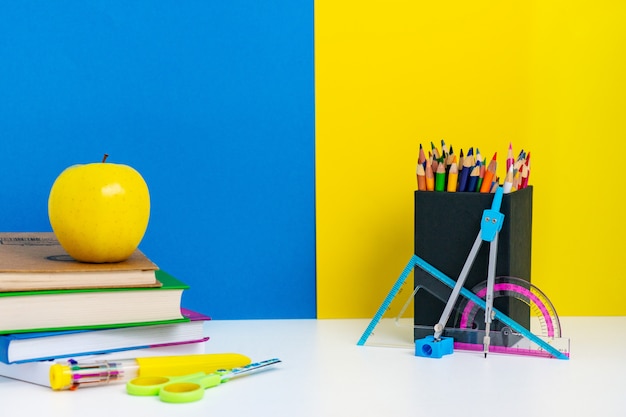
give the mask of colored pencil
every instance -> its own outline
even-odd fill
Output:
[[[450,167],[448,174],[447,185],[447,191],[450,192],[456,192],[457,190],[458,176],[458,167],[456,163],[453,163]]]
[[[434,159],[430,160],[431,169],[433,173],[433,177],[434,179],[434,174],[437,170],[439,164],[437,159],[432,158]],[[428,166],[427,164],[426,170],[428,170]]]
[[[480,193],[489,193],[491,190],[493,180],[496,174],[497,166],[497,151],[493,157],[486,169],[482,183],[480,189]]]
[[[514,175],[514,167],[511,163],[507,172],[503,186],[503,193],[506,194],[511,192],[512,191]]]
[[[491,193],[495,193],[497,189],[499,186],[499,177],[494,177],[494,179],[492,182],[491,189],[488,191]]]
[[[475,156],[475,160],[478,161],[480,161],[484,166],[484,159],[481,153],[480,152],[479,148],[476,148]]]
[[[521,188],[526,188],[528,185],[528,180],[530,173],[530,158],[531,154],[532,153],[528,152],[525,162],[524,166],[525,166],[524,170],[522,172],[522,179]]]
[[[521,178],[520,175],[520,171],[514,169],[514,175],[512,187],[512,192],[520,189],[520,182]]]
[[[457,158],[455,154],[454,153],[452,146],[450,146],[450,151],[446,159],[446,171],[449,171],[451,165],[457,162]]]
[[[522,189],[527,187],[528,175],[528,167],[525,163],[521,166],[520,173],[520,181],[518,189]]]
[[[463,167],[459,174],[459,180],[458,191],[461,192],[470,191],[467,186],[467,182],[473,166],[474,165],[473,154],[473,148],[470,148],[467,153],[464,159],[463,163]]]
[[[497,174],[497,158],[498,152],[494,152],[493,156],[487,164],[479,148],[470,147],[466,154],[461,147],[459,154],[455,154],[453,146],[441,139],[441,152],[431,140],[431,149],[426,157],[425,148],[420,144],[416,173],[417,181],[417,190],[422,191],[474,192],[487,193],[493,192],[500,184],[501,179]],[[514,158],[512,141],[508,143],[506,162],[506,169],[502,185],[505,193],[510,193],[527,187],[530,170],[530,152],[526,153],[522,148],[516,158]]]
[[[434,177],[432,165],[432,161],[429,159],[427,162],[425,170],[426,190],[429,191],[434,191]]]
[[[519,171],[521,167],[525,162],[526,154],[522,151],[518,157],[514,164],[514,167],[515,171]]]
[[[483,181],[486,169],[485,165],[481,162],[480,163],[480,168],[479,175],[477,183],[477,188],[473,191],[479,192]]]
[[[480,169],[482,164],[479,162],[476,163],[478,164],[473,167],[468,180],[467,187],[467,191],[469,192],[473,192],[477,191],[477,184],[480,173]]]
[[[421,191],[426,191],[426,183],[425,170],[424,165],[420,164],[418,164],[416,173],[417,177],[417,182],[418,190]]]
[[[438,160],[440,158],[440,154],[438,150],[434,144],[435,143],[431,142],[431,148],[434,160]]]
[[[418,159],[418,164],[420,164],[424,165],[426,161],[426,158],[424,150],[422,144],[420,144]]]
[[[445,189],[446,173],[446,167],[444,162],[440,162],[442,163],[439,163],[437,169],[435,173],[435,191],[444,191]]]
[[[507,157],[506,162],[506,166],[507,174],[511,165],[512,166],[514,164],[515,160],[513,155],[513,151],[512,144],[510,141],[509,145]]]

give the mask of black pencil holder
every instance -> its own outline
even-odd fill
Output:
[[[483,211],[491,207],[494,194],[484,193],[415,191],[415,225],[414,242],[415,254],[454,280],[458,277],[480,230],[480,223]],[[512,276],[531,282],[532,206],[533,186],[528,187],[508,194],[504,193],[500,210],[505,216],[502,228],[498,237],[498,247],[496,269],[496,276]],[[420,339],[433,334],[433,327],[439,320],[451,291],[450,289],[421,269],[416,267],[414,273],[414,288],[421,287],[415,294],[414,309],[415,339]],[[530,327],[530,307],[523,302],[511,297],[494,298],[494,307],[526,327]],[[483,241],[464,285],[468,290],[487,279],[489,250],[490,242]],[[459,327],[458,317],[451,315],[446,327]]]

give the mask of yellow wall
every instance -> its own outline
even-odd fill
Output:
[[[622,184],[626,183],[621,160],[626,144],[626,3],[619,1],[464,2],[384,1],[316,1],[317,268],[318,317],[371,317],[413,253],[413,192],[416,188],[415,169],[418,146],[443,139],[457,149],[479,146],[484,155],[499,151],[501,168],[509,142],[532,152],[530,184],[534,185],[533,282],[549,296],[560,315],[626,315],[625,218],[620,207]]]

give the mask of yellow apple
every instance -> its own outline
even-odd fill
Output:
[[[102,162],[71,166],[64,170],[56,179],[50,191],[48,203],[48,213],[51,226],[62,247],[77,261],[94,263],[118,262],[126,259],[136,250],[146,231],[150,214],[150,199],[148,187],[142,176],[130,166],[105,162],[107,154]]]

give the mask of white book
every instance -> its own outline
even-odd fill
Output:
[[[185,344],[136,350],[116,352],[98,355],[86,356],[80,356],[80,362],[116,360],[142,357],[161,356],[170,356],[200,354],[205,353],[205,343],[191,343]],[[49,374],[51,366],[57,363],[67,364],[67,360],[53,360],[23,363],[19,364],[10,364],[0,363],[0,376],[2,376],[48,387],[51,387]]]

